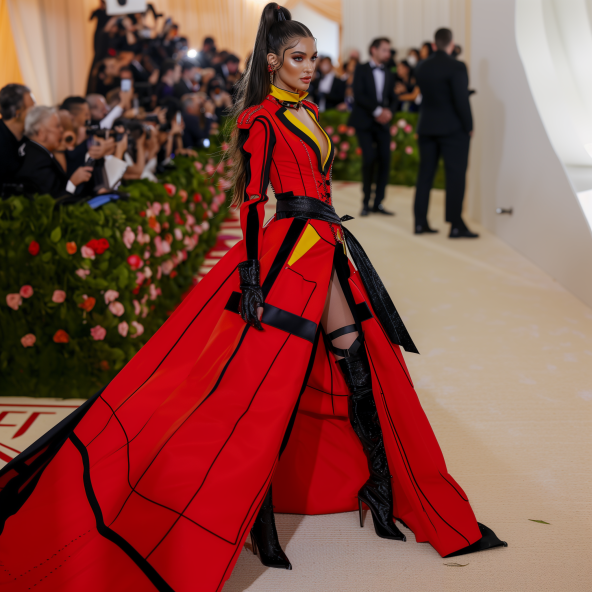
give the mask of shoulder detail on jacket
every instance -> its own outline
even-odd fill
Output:
[[[305,106],[313,110],[314,111],[317,118],[318,120],[319,112],[319,108],[317,104],[307,99],[302,100],[302,102]]]
[[[262,104],[258,105],[255,105],[247,108],[240,113],[237,119],[237,127],[240,129],[249,129],[256,120],[260,118],[264,118],[269,120],[268,112],[267,111]]]

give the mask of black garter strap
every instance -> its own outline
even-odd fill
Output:
[[[293,218],[314,219],[341,225],[350,254],[364,285],[377,318],[392,342],[403,347],[407,352],[419,353],[380,278],[362,247],[349,230],[341,224],[354,218],[348,215],[339,218],[333,207],[315,198],[304,196],[284,197],[277,200],[276,219]]]

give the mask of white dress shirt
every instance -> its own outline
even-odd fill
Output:
[[[319,83],[318,90],[321,95],[319,102],[319,109],[322,113],[326,108],[326,100],[325,95],[331,92],[332,85],[335,78],[335,72],[330,72],[321,79]]]
[[[383,99],[383,94],[385,82],[385,74],[384,65],[381,70],[378,66],[371,58],[369,62],[372,68],[373,68],[372,72],[374,79],[376,89],[377,101],[381,104]],[[373,115],[375,118],[379,116],[383,110],[383,106],[379,106],[373,111]]]

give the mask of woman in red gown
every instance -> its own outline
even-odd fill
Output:
[[[107,590],[218,591],[224,587],[248,535],[265,566],[292,569],[277,537],[271,500],[279,511],[312,514],[351,511],[368,505],[378,537],[406,541],[395,520],[447,557],[504,545],[491,530],[477,522],[463,489],[448,474],[442,453],[417,397],[399,348],[417,351],[378,275],[354,237],[344,228],[331,203],[331,168],[335,146],[319,125],[317,107],[305,99],[317,54],[311,32],[275,3],[265,7],[251,62],[240,87],[240,109],[231,149],[235,162],[235,190],[244,237],[190,294],[158,332],[110,384],[0,471],[0,591],[40,590],[102,592]],[[277,214],[263,226],[267,186],[271,182],[277,201]],[[357,268],[346,257],[346,244]]]

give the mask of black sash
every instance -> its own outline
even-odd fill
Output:
[[[276,214],[276,219],[295,218],[315,219],[340,225],[342,229],[352,259],[358,271],[368,295],[376,316],[392,342],[403,347],[407,352],[419,353],[381,280],[361,245],[347,228],[343,227],[342,223],[354,218],[348,215],[340,218],[336,213],[334,208],[318,199],[304,196],[295,196],[286,198],[281,198],[277,201]]]

